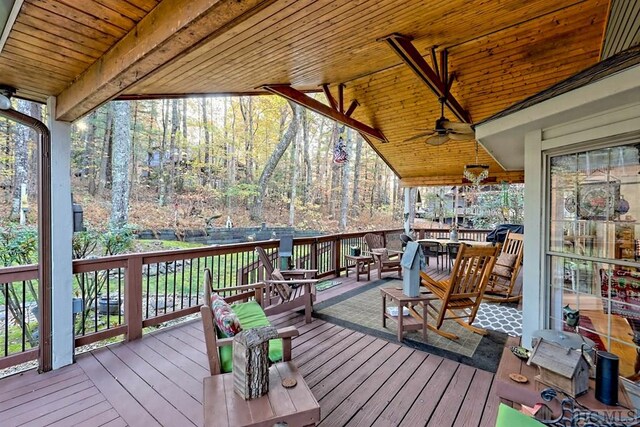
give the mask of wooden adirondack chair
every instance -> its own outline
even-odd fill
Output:
[[[311,315],[315,298],[315,286],[319,280],[312,277],[317,274],[317,270],[306,270],[302,269],[288,270],[283,270],[275,269],[270,259],[265,250],[261,247],[255,247],[255,250],[258,255],[261,264],[265,270],[265,283],[269,286],[266,291],[264,300],[265,312],[271,315],[298,308],[304,307],[306,324],[311,322]]]
[[[219,293],[227,303],[255,301],[261,305],[265,284],[259,283],[219,289],[213,288],[212,277],[209,269],[205,269],[205,303],[201,307],[201,315],[203,326],[207,354],[210,372],[211,375],[219,375],[222,371],[222,365],[220,355],[220,350],[222,347],[231,346],[233,342],[233,338],[218,338],[213,312],[210,305],[212,291]],[[292,338],[299,335],[298,330],[292,326],[283,328],[279,328],[278,331],[279,338],[282,338],[282,361],[291,361]],[[226,292],[231,295],[225,296]]]
[[[402,277],[402,268],[400,264],[400,257],[403,253],[400,251],[390,250],[385,247],[383,237],[377,234],[369,233],[364,236],[364,239],[369,249],[368,253],[370,254],[377,269],[378,279],[382,279],[382,272],[397,271],[399,276]]]
[[[508,232],[505,239],[502,249],[497,259],[488,283],[484,296],[485,300],[496,302],[515,302],[521,300],[521,294],[512,295],[516,280],[520,271],[522,264],[523,257],[524,235],[516,233]]]
[[[421,272],[421,283],[432,296],[428,301],[419,303],[420,307],[414,306],[410,308],[410,314],[422,323],[423,304],[427,304],[426,310],[427,314],[435,319],[435,325],[427,324],[428,328],[445,337],[454,340],[459,338],[456,334],[440,330],[444,320],[454,320],[467,329],[479,334],[486,335],[486,330],[472,326],[474,320],[481,301],[500,247],[477,247],[461,244],[450,277],[439,281],[435,280],[425,273]]]

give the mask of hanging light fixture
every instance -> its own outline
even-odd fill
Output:
[[[464,166],[463,176],[475,186],[477,186],[483,181],[488,178],[489,174],[489,165],[483,164],[478,164],[478,143],[476,139],[475,144],[475,164],[468,164]]]

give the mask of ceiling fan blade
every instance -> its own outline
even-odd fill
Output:
[[[441,145],[448,141],[449,140],[449,136],[448,135],[444,135],[436,134],[426,139],[426,143],[430,145],[437,146]]]
[[[453,122],[448,120],[446,120],[442,122],[442,124],[443,128],[454,131],[460,133],[471,133],[474,131],[473,130],[470,124],[466,123],[457,122]]]
[[[423,138],[434,134],[436,132],[433,130],[429,130],[429,131],[418,134],[413,136],[409,138],[404,140],[403,142],[408,142]]]
[[[452,132],[448,132],[448,135],[451,140],[458,141],[464,141],[475,140],[475,133],[466,133]]]

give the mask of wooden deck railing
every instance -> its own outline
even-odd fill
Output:
[[[81,301],[80,311],[74,317],[75,347],[123,335],[130,341],[142,336],[144,329],[197,313],[203,301],[204,268],[210,268],[217,287],[229,287],[262,280],[264,274],[254,252],[255,246],[262,246],[275,260],[279,242],[274,240],[203,247],[202,248],[130,254],[73,261],[74,289],[76,299]],[[0,369],[37,358],[37,305],[37,265],[0,269],[0,297],[5,307],[4,317],[0,318]],[[317,269],[319,278],[338,276],[346,267],[345,257],[351,246],[365,247],[364,236],[368,231],[294,239],[294,258],[300,268]],[[399,249],[401,229],[374,231],[384,237],[388,248]],[[489,230],[460,230],[460,238],[484,239]],[[448,230],[425,229],[417,231],[420,237],[447,237]]]

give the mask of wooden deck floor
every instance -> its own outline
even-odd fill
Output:
[[[450,426],[494,426],[499,401],[492,389],[495,385],[493,374],[316,319],[310,324],[305,324],[300,313],[289,313],[271,319],[276,326],[296,325],[301,335],[293,340],[293,359],[321,405],[322,426],[407,426],[430,425],[441,427]],[[149,334],[137,341],[112,345],[78,356],[76,364],[41,375],[32,371],[0,380],[0,425],[107,426],[202,426],[202,379],[209,375],[201,322],[196,320]],[[343,291],[365,283],[343,278]],[[324,299],[339,291],[327,290],[319,295]]]

